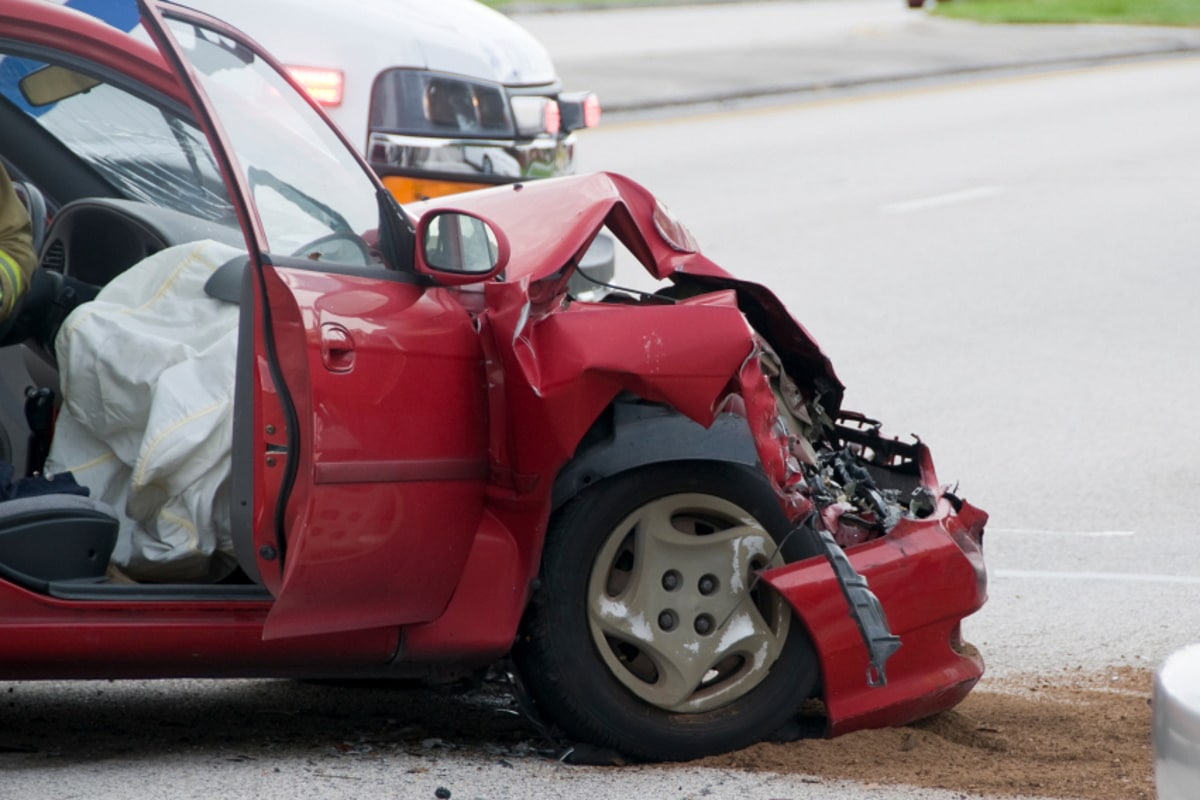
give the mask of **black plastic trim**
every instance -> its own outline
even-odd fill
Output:
[[[335,264],[330,262],[316,261],[301,257],[286,256],[270,253],[262,255],[264,266],[365,278],[375,280],[421,285],[426,283],[424,277],[404,270],[388,268],[382,265],[364,266],[356,266]]]
[[[135,584],[100,583],[81,581],[54,581],[47,584],[46,594],[63,600],[98,601],[189,602],[261,602],[269,604],[272,600],[270,593],[262,586],[247,584]]]
[[[589,485],[622,472],[651,464],[674,461],[723,461],[756,468],[759,463],[756,449],[745,419],[737,414],[722,414],[708,429],[666,406],[633,400],[619,399],[586,435],[575,456],[560,472],[554,484],[552,498],[553,508],[558,508]]]
[[[396,177],[459,183],[483,184],[495,186],[524,182],[533,179],[517,176],[510,176],[482,173],[473,173],[402,168],[392,165],[385,165],[375,161],[369,161],[370,165],[380,178],[389,177]]]

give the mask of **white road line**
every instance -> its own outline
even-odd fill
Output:
[[[894,203],[882,206],[881,210],[886,213],[905,213],[967,202],[997,195],[1002,191],[1001,187],[988,185],[929,197]]]
[[[1004,578],[1059,580],[1084,580],[1095,581],[1200,585],[1200,577],[1133,573],[1074,572],[1023,570],[1012,570],[1002,569],[989,572],[993,577]]]
[[[988,527],[986,532],[991,533],[1050,536],[1085,537],[1103,538],[1114,537],[1131,537],[1135,535],[1134,531],[1115,530],[1109,531],[1068,531],[1037,529],[1009,528],[996,528]]]

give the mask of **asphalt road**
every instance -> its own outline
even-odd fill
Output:
[[[1200,338],[1195,260],[1200,248],[1200,119],[1191,113],[1200,59],[1181,59],[669,119],[608,125],[585,136],[585,167],[625,171],[649,185],[689,223],[708,253],[727,267],[775,286],[830,354],[848,388],[847,406],[873,414],[895,433],[919,432],[931,446],[942,477],[993,514],[987,541],[992,600],[965,629],[990,663],[985,685],[1018,674],[1094,670],[1118,664],[1149,667],[1200,631],[1200,551],[1191,496],[1200,480],[1196,451],[1200,429],[1189,403],[1200,389],[1193,344]],[[568,768],[539,752],[537,735],[498,695],[340,688],[288,682],[0,683],[0,798],[222,797],[429,798],[442,786],[456,798],[632,797],[842,800],[952,800],[962,793],[681,767]]]

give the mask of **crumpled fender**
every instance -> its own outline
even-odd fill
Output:
[[[488,518],[500,524],[480,532],[464,569],[464,578],[442,617],[429,624],[411,627],[406,633],[405,657],[411,660],[434,659],[492,651],[499,656],[513,641],[529,586],[537,571],[546,525],[550,515],[554,479],[603,410],[624,390],[670,406],[703,425],[710,426],[728,397],[738,395],[743,371],[752,381],[759,401],[745,405],[762,408],[774,398],[757,368],[756,341],[731,292],[709,294],[676,304],[643,306],[580,304],[532,319],[526,280],[486,286],[487,313],[479,318],[484,346],[490,419]],[[755,437],[756,450],[781,467],[786,457],[774,424],[762,415],[764,435]]]
[[[701,424],[710,424],[731,383],[748,380],[743,367],[756,352],[755,331],[769,341],[797,385],[820,397],[827,413],[836,413],[844,390],[826,356],[770,289],[735,278],[699,252],[667,239],[663,228],[678,224],[648,190],[628,178],[610,172],[543,180],[450,196],[407,206],[417,218],[434,210],[460,210],[486,218],[506,233],[511,249],[504,281],[486,284],[486,320],[502,370],[490,370],[491,384],[507,383],[505,400],[514,430],[529,432],[544,426],[553,441],[536,444],[515,468],[525,473],[557,468],[572,452],[585,430],[618,391],[629,390],[649,400],[667,403]],[[670,280],[697,297],[654,305],[562,303],[561,293],[571,270],[605,224],[653,277]],[[509,448],[522,450],[521,442],[509,441]]]
[[[706,295],[672,305],[637,306],[580,304],[531,320],[528,292],[523,282],[488,285],[489,320],[508,391],[505,397],[513,430],[521,433],[511,441],[513,467],[521,473],[555,471],[574,451],[581,437],[618,392],[629,391],[650,401],[667,404],[703,425],[711,424],[734,377],[754,351],[753,334],[730,292]]]
[[[580,259],[605,224],[651,275],[660,280],[685,278],[708,291],[731,289],[737,292],[740,308],[781,355],[790,355],[797,361],[788,370],[823,376],[840,399],[841,387],[829,361],[812,338],[768,288],[736,278],[695,249],[683,250],[667,241],[662,232],[663,225],[678,225],[663,205],[643,186],[624,176],[604,172],[550,179],[447,196],[406,206],[406,210],[416,218],[435,210],[459,210],[486,218],[506,233],[511,248],[504,283],[524,286],[518,291],[529,292],[535,283],[561,275],[565,267]]]
[[[504,232],[512,248],[503,280],[486,283],[477,319],[485,354],[489,413],[489,510],[516,544],[507,557],[514,569],[496,571],[473,555],[466,569],[486,582],[453,599],[446,615],[480,613],[470,597],[521,597],[536,572],[551,506],[553,481],[605,408],[623,391],[668,406],[706,427],[726,409],[745,415],[759,457],[793,520],[808,510],[805,499],[792,489],[799,476],[789,450],[789,434],[778,418],[774,394],[759,364],[760,336],[769,341],[798,387],[819,394],[830,414],[840,405],[842,386],[824,354],[773,293],[763,287],[734,278],[694,249],[681,249],[690,234],[668,241],[661,230],[677,224],[646,189],[625,177],[602,173],[538,181],[455,195],[406,206],[416,218],[435,210],[455,210],[484,218]],[[675,282],[678,297],[632,303],[585,303],[566,300],[563,293],[573,268],[602,228],[607,227],[653,276]],[[507,612],[489,623],[496,642],[515,629],[518,617]],[[415,635],[406,643],[412,656],[423,649]],[[440,635],[441,620],[430,626],[429,641]]]

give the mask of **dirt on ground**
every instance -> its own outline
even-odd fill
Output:
[[[1155,793],[1150,727],[1150,699],[1153,677],[1147,670],[1116,668],[1097,675],[1068,670],[1058,675],[992,682],[978,688],[953,710],[901,728],[857,732],[834,739],[759,744],[745,750],[696,762],[704,766],[803,774],[881,784],[906,784],[980,794],[1106,800],[1153,800]]]
[[[184,754],[198,763],[274,765],[285,770],[305,769],[315,776],[384,760],[395,769],[416,775],[456,752],[513,768],[563,756],[562,746],[549,743],[519,711],[506,683],[489,683],[469,691],[365,682],[226,681],[0,683],[0,770],[8,781],[13,774],[53,769],[84,777],[98,764],[174,764]],[[986,679],[956,709],[905,727],[853,733],[830,740],[816,738],[756,745],[741,751],[681,765],[791,774],[802,781],[847,780],[878,786],[910,785],[950,790],[966,798],[983,795],[1102,800],[1154,800],[1149,701],[1153,675],[1147,670],[1116,668],[1097,673],[1072,670],[1013,680]],[[819,725],[800,732],[818,735]]]

